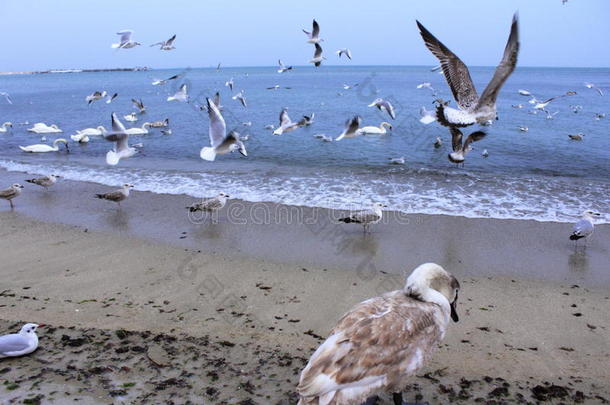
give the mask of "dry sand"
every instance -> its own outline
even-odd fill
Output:
[[[103,191],[107,188],[88,184],[62,182],[49,193],[29,187],[17,201],[15,212],[0,206],[0,333],[16,331],[24,321],[49,324],[39,331],[40,349],[25,358],[0,360],[1,403],[29,403],[133,404],[294,404],[298,374],[313,351],[344,312],[361,300],[402,286],[403,272],[424,261],[438,261],[461,280],[460,323],[452,324],[442,347],[405,392],[405,399],[433,403],[527,403],[606,403],[610,397],[610,309],[608,273],[608,226],[599,226],[587,250],[575,253],[565,234],[566,224],[542,224],[531,221],[498,221],[409,215],[410,224],[380,224],[372,235],[364,236],[358,228],[332,232],[288,221],[267,225],[229,223],[225,209],[216,224],[194,224],[185,219],[184,208],[193,199],[183,196],[158,196],[136,192],[120,212],[107,203],[85,198],[92,191]],[[418,233],[399,239],[401,226]],[[506,237],[517,232],[524,237]]]

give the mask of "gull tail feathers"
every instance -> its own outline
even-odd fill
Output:
[[[209,147],[205,147],[201,149],[200,155],[201,159],[208,161],[214,161],[216,156],[216,153],[213,148]]]

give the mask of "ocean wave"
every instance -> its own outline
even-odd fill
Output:
[[[198,198],[214,195],[222,191],[227,192],[236,198],[252,202],[273,202],[292,205],[340,209],[357,209],[368,206],[372,201],[382,202],[392,210],[420,214],[440,214],[473,218],[522,219],[550,222],[573,222],[586,209],[600,210],[610,192],[610,187],[607,183],[552,177],[538,177],[518,178],[491,176],[484,177],[467,171],[418,169],[383,175],[360,172],[356,173],[330,173],[326,171],[311,171],[296,175],[292,171],[272,170],[232,171],[207,173],[179,170],[166,171],[147,168],[121,167],[97,167],[85,166],[81,163],[28,163],[0,159],[0,166],[6,170],[39,174],[57,173],[68,180],[92,182],[116,187],[128,181],[135,184],[137,190],[161,194],[183,194]],[[599,222],[610,223],[603,217]]]

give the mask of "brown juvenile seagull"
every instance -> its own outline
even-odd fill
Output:
[[[48,188],[54,185],[61,176],[60,176],[52,174],[50,175],[37,178],[29,179],[25,180],[26,182],[34,184],[45,188],[45,190],[48,190]]]
[[[217,211],[223,208],[226,204],[227,200],[230,196],[224,192],[220,192],[217,196],[212,198],[206,199],[199,203],[196,203],[189,207],[187,207],[190,212],[202,211],[207,212],[212,212]]]
[[[438,99],[437,116],[439,123],[445,126],[467,126],[477,123],[485,125],[497,119],[496,100],[501,88],[516,67],[519,49],[518,16],[516,12],[513,17],[510,34],[504,52],[502,60],[496,69],[493,77],[479,98],[471,78],[468,68],[460,59],[424,27],[420,22],[416,21],[425,44],[430,51],[439,59],[443,73],[457,103],[459,109],[447,107],[447,103]]]
[[[22,185],[18,184],[13,184],[12,186],[6,189],[2,190],[0,190],[0,198],[3,199],[8,200],[10,204],[11,209],[15,208],[14,207],[12,200],[12,199],[18,197],[22,191],[20,190],[24,188]]]
[[[302,373],[297,390],[300,396],[299,405],[354,405],[364,403],[374,403],[376,394],[383,392],[392,392],[395,405],[402,404],[402,391],[416,373],[430,357],[443,338],[450,318],[457,323],[458,319],[456,308],[459,285],[458,280],[436,263],[425,263],[416,268],[407,279],[405,288],[363,301],[344,315],[323,344],[315,351]]]
[[[128,184],[124,184],[121,189],[111,192],[100,194],[95,195],[97,198],[115,202],[120,206],[121,201],[126,200],[129,196],[129,190],[135,186]]]

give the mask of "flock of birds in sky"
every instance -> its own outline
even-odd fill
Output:
[[[459,283],[452,275],[436,264],[428,263],[417,267],[408,278],[404,288],[360,303],[341,319],[328,338],[314,353],[302,373],[297,390],[300,396],[300,404],[359,404],[380,391],[392,392],[395,404],[402,404],[401,390],[409,383],[409,379],[423,366],[443,338],[450,319],[458,320],[456,309]],[[519,21],[515,13],[503,56],[486,88],[478,95],[466,65],[417,20],[417,25],[425,45],[440,62],[440,69],[450,88],[457,107],[450,107],[448,101],[436,98],[436,111],[422,111],[421,121],[425,124],[436,122],[449,129],[452,137],[452,151],[447,158],[454,163],[463,163],[471,145],[486,136],[485,130],[475,130],[464,138],[463,129],[476,124],[488,126],[497,119],[496,100],[503,85],[516,67],[519,50]],[[116,114],[111,113],[112,131],[100,126],[79,131],[71,138],[78,142],[88,142],[90,136],[100,136],[115,145],[106,155],[106,164],[113,165],[136,154],[138,145],[129,145],[129,136],[148,134],[148,128],[160,128],[169,132],[169,120],[145,123],[141,128],[126,129]],[[235,130],[227,133],[219,92],[199,108],[208,112],[210,145],[201,149],[200,158],[213,162],[217,156],[235,152],[248,156],[244,140]],[[26,324],[19,333],[0,337],[0,358],[28,354],[35,350],[38,344],[36,329],[42,325]],[[385,135],[393,126],[387,121],[378,126],[361,126],[361,116],[355,116],[347,120],[345,128],[335,141],[366,135]],[[362,224],[366,233],[369,226],[381,221],[384,204],[376,203],[371,209],[353,213],[339,222]],[[278,136],[312,124],[314,113],[296,122],[291,120],[286,109],[281,109],[278,127],[268,126]],[[587,210],[574,226],[570,239],[577,241],[593,233],[593,220],[602,214]],[[304,30],[308,43],[313,44],[315,52],[310,62],[318,68],[325,59],[321,45],[320,26],[314,19],[311,32]],[[225,192],[187,208],[191,211],[213,212],[223,208],[229,197]],[[555,100],[573,95],[573,91],[542,101],[526,90],[519,90],[519,94],[529,97],[534,111],[542,111],[553,117],[546,108]],[[22,151],[35,153],[59,151],[59,143],[68,147],[68,141],[60,137],[50,145],[40,144],[21,147]],[[133,185],[125,184],[121,189],[95,196],[119,204],[127,198]],[[111,45],[116,49],[129,49],[142,45],[132,39],[132,30],[119,31],[120,42]],[[368,106],[381,110],[392,121],[396,116],[392,103],[379,97]],[[119,95],[97,90],[84,100],[89,104],[102,100],[109,104]],[[16,184],[0,192],[0,198],[7,200],[13,208],[13,199],[20,195],[23,186]],[[25,180],[47,189],[55,184],[59,176],[51,175]],[[137,111],[122,118],[133,123],[147,110],[142,100],[132,99]],[[58,126],[39,123],[27,130],[40,134],[60,133]],[[168,97],[167,101],[190,102],[187,85],[183,83],[174,95]],[[175,36],[152,45],[166,52],[174,49]],[[165,79],[153,81],[152,85],[161,85],[180,79],[180,74]],[[244,92],[240,91],[232,97],[246,108],[247,102]],[[345,48],[337,51],[338,57],[352,58],[351,50]],[[278,73],[288,73],[292,68],[279,61]],[[591,82],[587,86],[603,97],[603,92]],[[232,92],[235,84],[232,78],[225,83]],[[418,85],[435,93],[429,82]],[[3,133],[11,125],[7,123],[0,128]],[[8,102],[12,102],[8,94],[0,93]],[[404,158],[395,158],[397,164],[404,163]],[[441,141],[438,137],[434,147],[440,147]],[[322,140],[333,141],[325,135]]]

